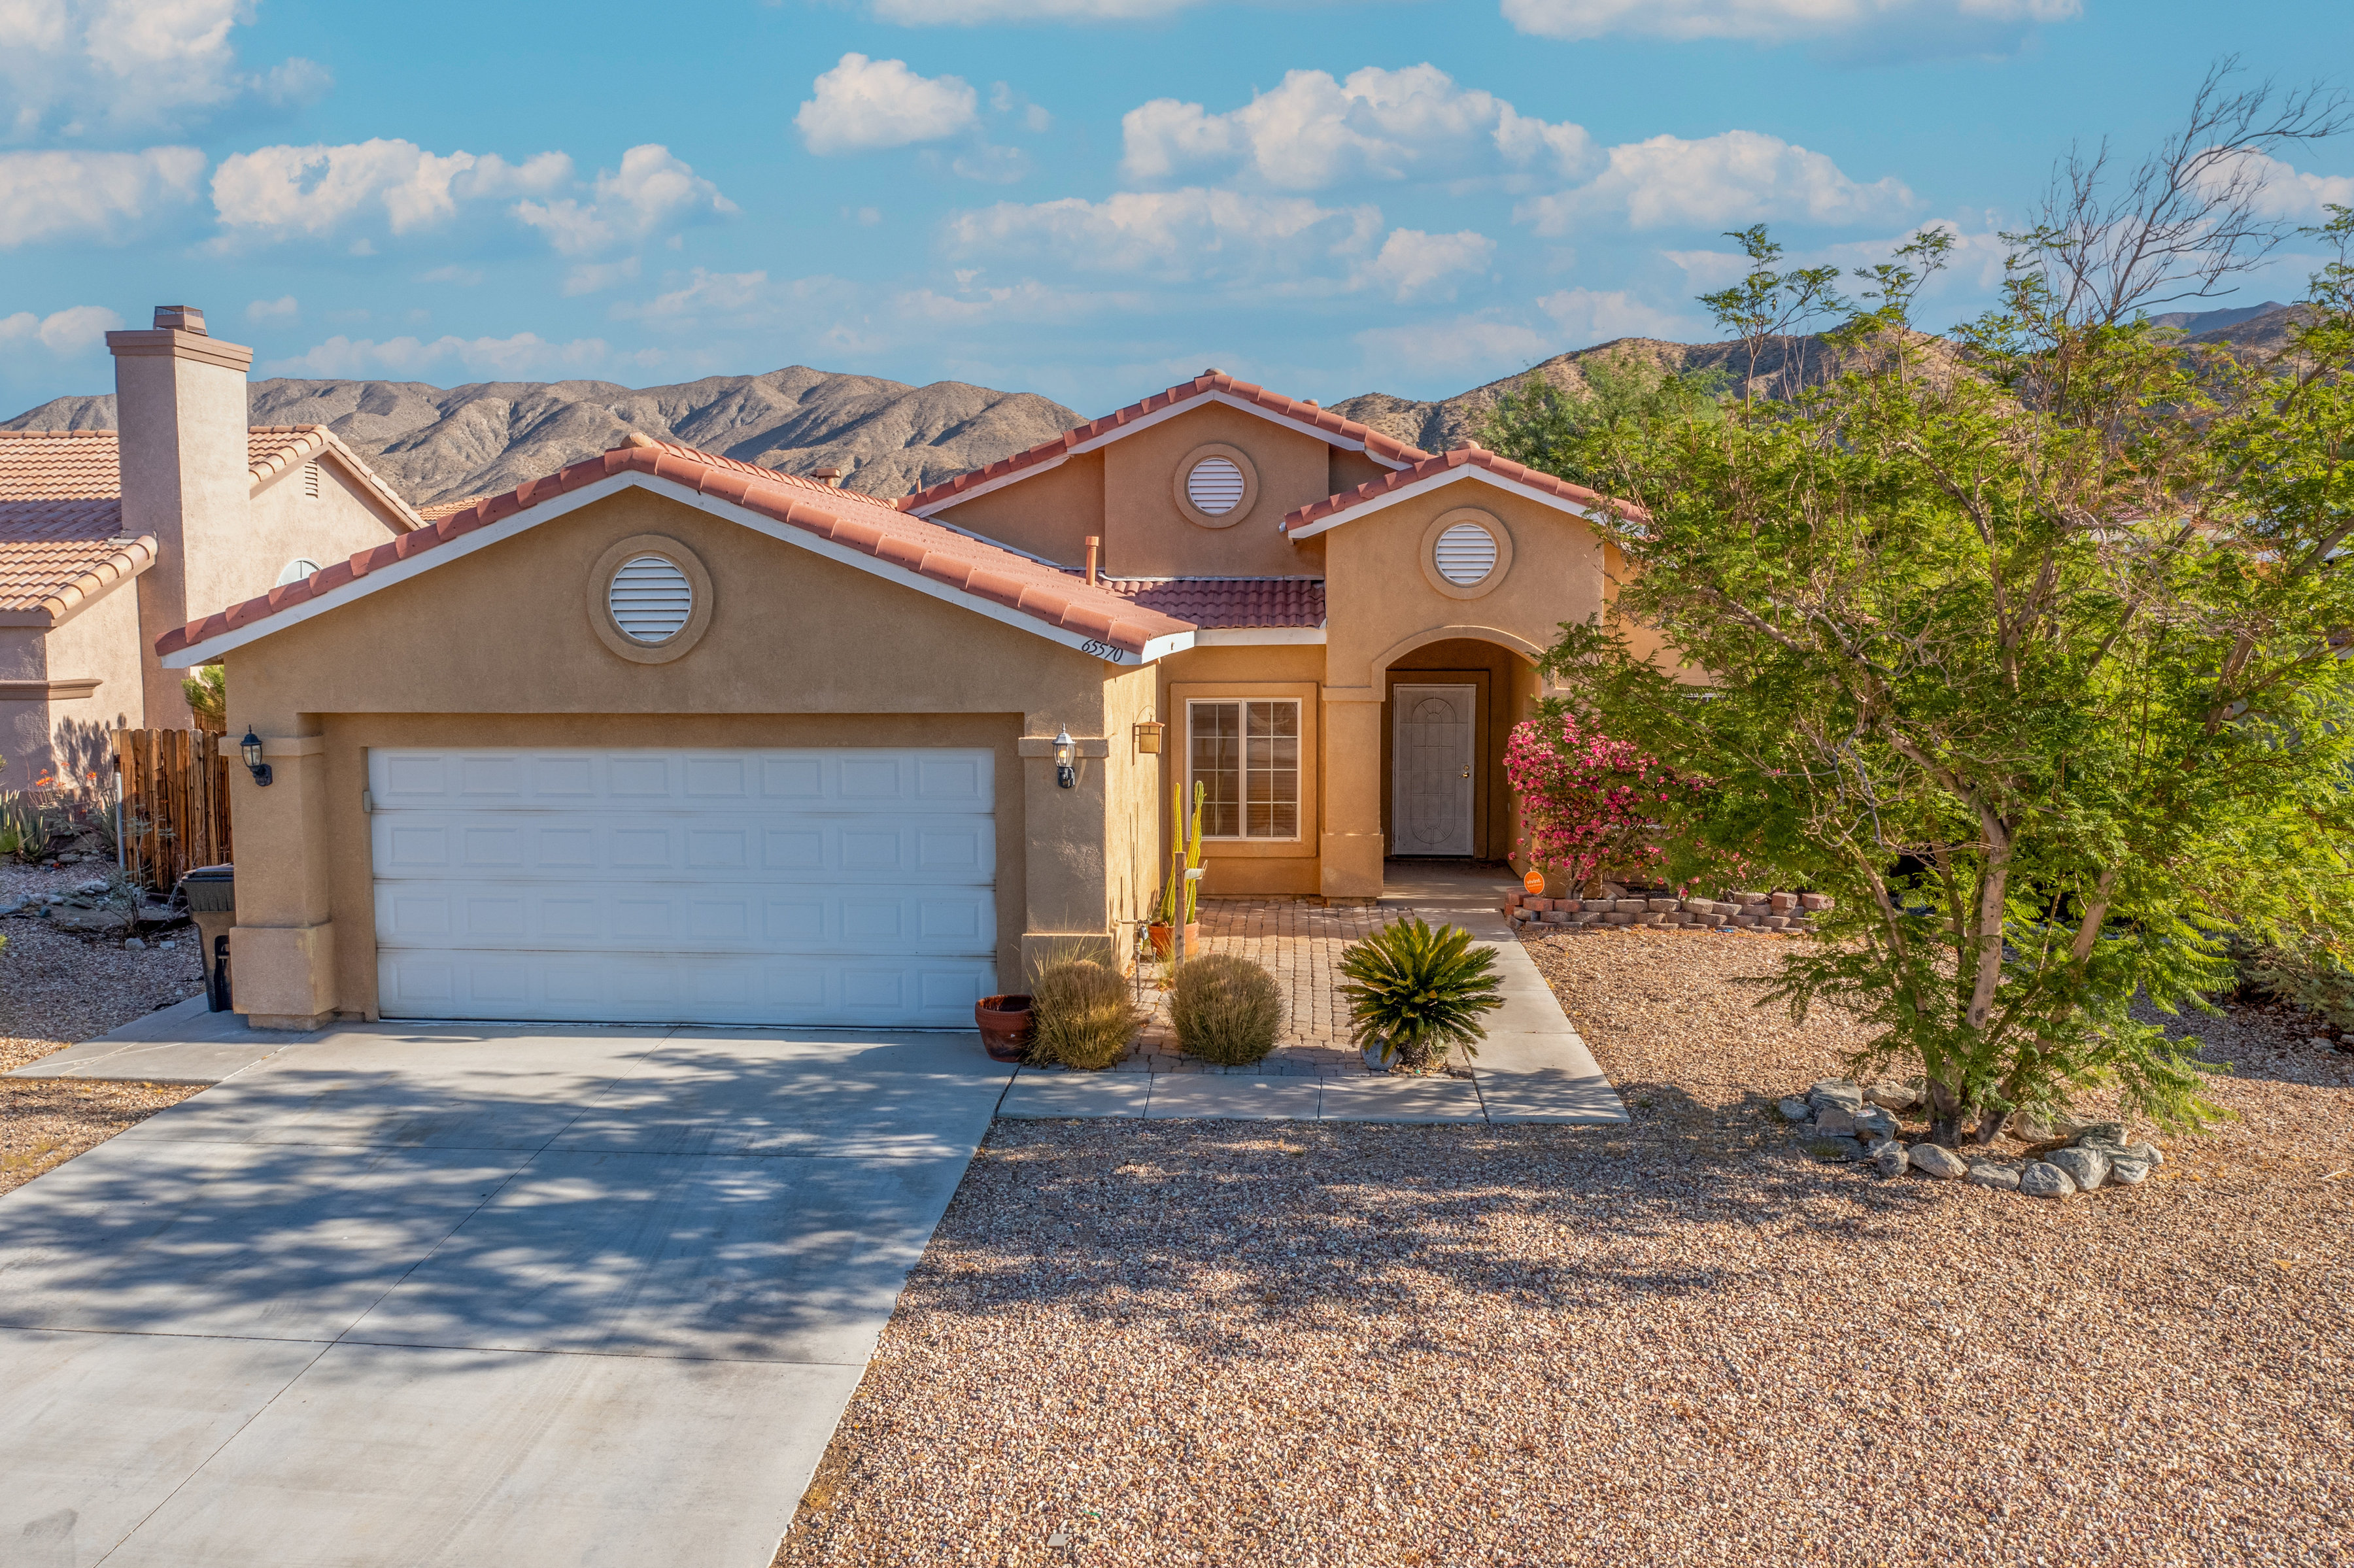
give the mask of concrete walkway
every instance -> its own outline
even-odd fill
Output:
[[[37,1075],[221,1081],[0,1199],[0,1556],[12,1568],[472,1564],[759,1568],[768,1563],[901,1290],[983,1134],[1009,1078],[968,1035],[382,1025],[272,1038],[192,1009],[45,1059]]]
[[[1333,912],[1333,919],[1303,904],[1287,917],[1251,901],[1205,902],[1206,950],[1233,950],[1267,965],[1293,993],[1293,1033],[1260,1069],[1202,1069],[1159,1044],[1149,1026],[1146,1045],[1116,1069],[1096,1075],[1026,1068],[1016,1076],[999,1115],[1032,1118],[1110,1117],[1596,1124],[1626,1122],[1626,1109],[1502,915],[1503,894],[1518,885],[1507,869],[1456,863],[1390,862],[1382,900],[1373,908]],[[1332,966],[1347,938],[1408,916],[1462,927],[1494,953],[1506,1004],[1487,1020],[1488,1037],[1453,1076],[1403,1078],[1363,1072],[1334,1016]]]

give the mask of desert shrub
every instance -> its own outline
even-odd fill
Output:
[[[1420,1071],[1436,1065],[1454,1044],[1475,1054],[1474,1042],[1486,1036],[1479,1017],[1503,1004],[1490,948],[1471,947],[1469,933],[1449,924],[1432,928],[1416,917],[1385,926],[1343,950],[1339,968],[1351,982],[1339,990],[1350,1005],[1352,1036],[1360,1048],[1382,1047],[1382,1062]]]
[[[1055,1065],[1087,1070],[1108,1068],[1124,1052],[1140,1022],[1126,980],[1111,968],[1094,959],[1074,959],[1044,964],[1032,981],[1034,1032],[1026,1059],[1034,1065]]]
[[[1197,958],[1179,967],[1172,992],[1172,1016],[1180,1046],[1191,1054],[1220,1065],[1239,1065],[1260,1062],[1274,1046],[1286,1016],[1286,1000],[1279,985],[1265,968],[1240,957],[1219,954]]]
[[[2354,975],[2329,955],[2315,950],[2302,951],[2253,940],[2236,929],[2227,934],[2223,951],[2233,966],[2235,999],[2245,1002],[2285,1002],[2318,1015],[2338,1029],[2354,1028]]]

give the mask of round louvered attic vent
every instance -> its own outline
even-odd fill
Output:
[[[694,611],[694,588],[688,577],[676,564],[657,555],[640,555],[625,562],[612,576],[607,600],[614,623],[633,641],[651,646],[668,641],[686,625]]]
[[[1186,496],[1200,512],[1211,516],[1222,516],[1233,511],[1241,501],[1246,490],[1246,477],[1235,461],[1222,456],[1210,456],[1194,464],[1186,479]]]
[[[1434,547],[1434,561],[1439,574],[1450,583],[1467,588],[1486,578],[1495,568],[1499,553],[1496,538],[1484,527],[1473,522],[1454,524],[1441,534]]]

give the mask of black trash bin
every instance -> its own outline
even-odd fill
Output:
[[[228,960],[229,931],[235,923],[233,865],[224,863],[192,869],[184,874],[179,886],[198,933],[198,945],[205,973],[209,1012],[228,1011],[232,1001]]]

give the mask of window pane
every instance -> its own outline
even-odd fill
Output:
[[[1190,756],[1193,780],[1204,788],[1202,823],[1204,837],[1242,837],[1243,748],[1243,704],[1196,703],[1189,705]]]

